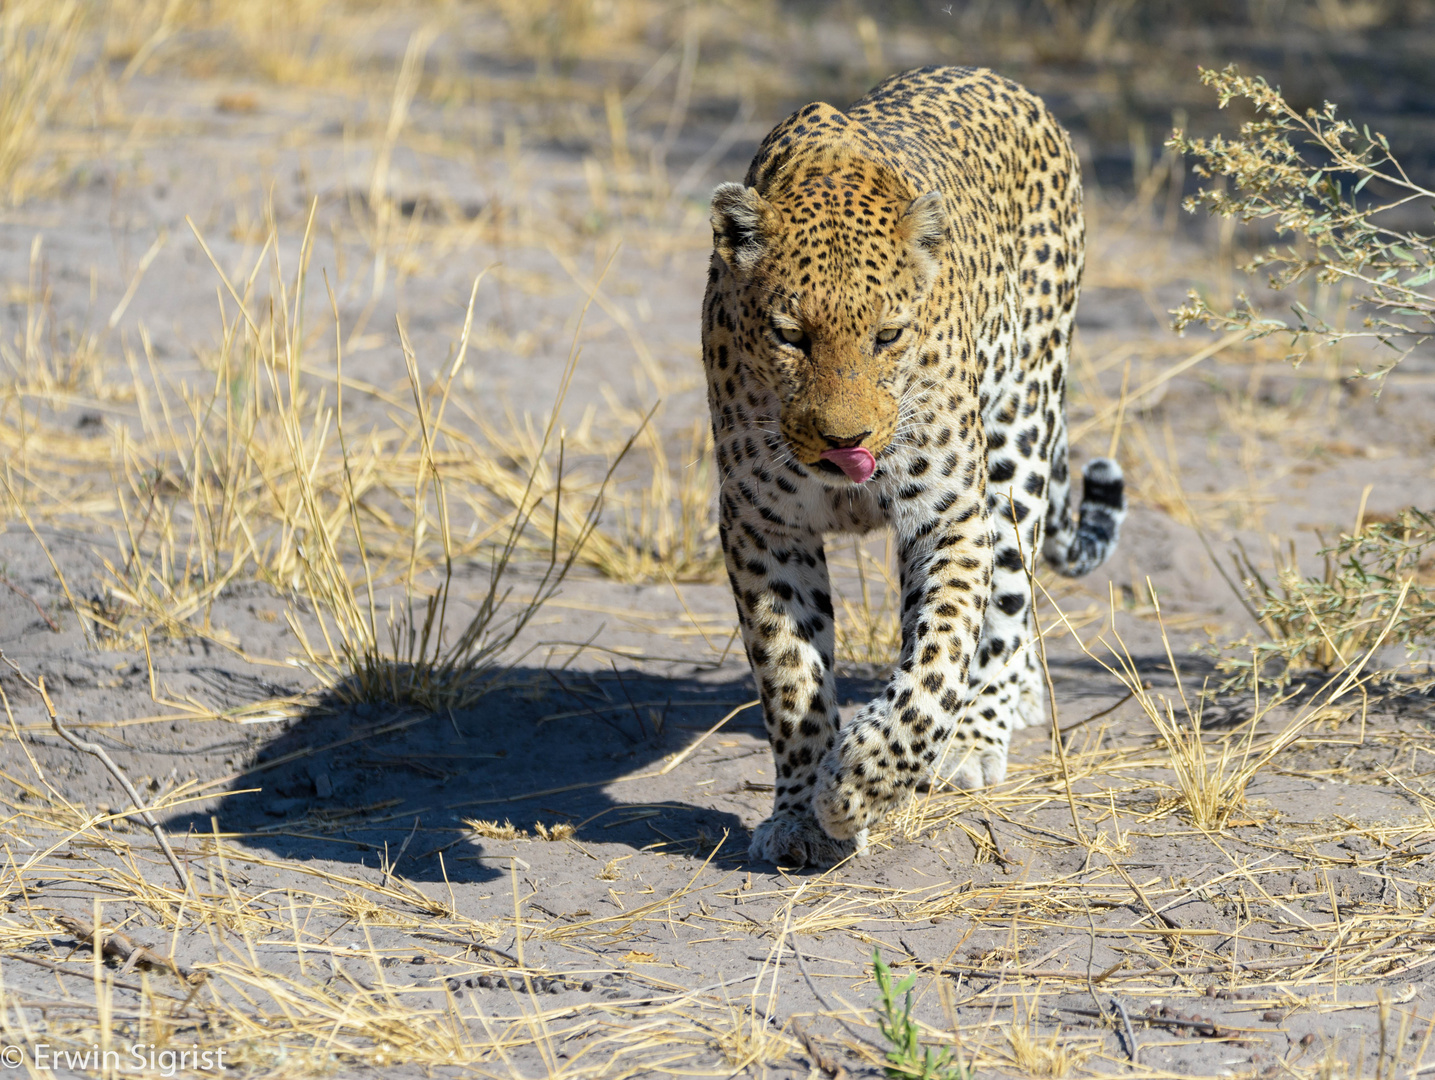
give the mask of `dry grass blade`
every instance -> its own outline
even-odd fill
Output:
[[[32,165],[43,154],[42,137],[44,128],[61,97],[69,91],[70,73],[80,41],[84,11],[76,0],[9,0],[0,11],[0,188],[9,203],[19,203],[39,182]]]

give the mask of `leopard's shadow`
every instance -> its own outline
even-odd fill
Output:
[[[388,705],[349,705],[322,700],[261,747],[213,811],[175,816],[164,823],[175,837],[221,829],[288,860],[324,859],[380,868],[386,861],[403,877],[417,881],[479,882],[507,875],[508,860],[492,853],[514,847],[477,838],[464,818],[506,822],[531,830],[536,822],[581,824],[577,837],[641,848],[667,837],[674,841],[667,850],[705,856],[726,830],[725,858],[744,858],[749,825],[730,812],[679,802],[646,798],[642,783],[608,789],[612,781],[644,771],[694,741],[700,733],[755,693],[747,675],[722,680],[655,676],[632,671],[604,674],[519,668],[473,707],[434,714]],[[754,707],[731,719],[723,730],[765,739],[760,711]],[[842,692],[855,698],[871,693],[876,684],[868,679],[843,680]],[[658,815],[615,814],[624,808],[651,807]]]

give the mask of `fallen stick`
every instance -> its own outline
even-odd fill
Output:
[[[36,1009],[47,1019],[52,1011],[64,1014],[94,1015],[100,1011],[100,1006],[79,1001],[12,999],[9,1004],[18,1008]],[[147,1019],[146,1014],[142,1012],[128,1012],[111,1008],[106,1010],[106,1014],[113,1020],[141,1021]]]
[[[98,758],[125,791],[135,809],[132,814],[122,816],[139,816],[150,829],[178,878],[182,890],[188,892],[192,887],[187,873],[175,854],[165,833],[125,774],[100,745],[82,740],[65,728],[45,687],[43,675],[34,681],[13,661],[0,652],[0,660],[12,669],[24,684],[39,694],[47,710],[53,730],[66,742],[77,749]]]
[[[1118,1012],[1123,1023],[1126,1043],[1129,1058],[1133,1066],[1138,1065],[1138,1047],[1130,1018],[1124,1005],[1119,999],[1113,996],[1111,1000],[1112,1005]]]
[[[995,858],[1005,867],[1021,864],[1010,857],[1003,851],[998,835],[989,815],[983,811],[980,817],[992,842]]]
[[[81,916],[63,914],[56,916],[56,922],[73,935],[101,951],[102,955],[116,957],[122,961],[121,973],[129,973],[137,964],[144,963],[154,967],[163,968],[189,982],[192,974],[168,958],[131,938],[119,930],[98,930],[90,920]]]
[[[0,953],[5,959],[22,962],[43,968],[61,975],[68,975],[93,983],[93,974],[89,970],[83,971],[75,970],[42,958],[29,956],[13,952]],[[192,996],[182,997],[154,987],[149,987],[136,983],[115,979],[112,984],[115,988],[143,993],[152,992],[181,1006],[186,1005]]]
[[[1113,974],[1120,965],[1116,965],[1096,978],[1096,983],[1112,977],[1116,981],[1126,982],[1148,978],[1164,978],[1175,975],[1222,974],[1243,971],[1257,972],[1305,966],[1313,962],[1309,956],[1265,959],[1181,967],[1167,966],[1145,970],[1129,970],[1123,974]],[[950,964],[942,969],[942,974],[953,976],[960,974],[982,976],[990,978],[1014,977],[1085,980],[1085,973],[1077,970],[1053,969],[984,968],[973,965]],[[1408,969],[1398,969],[1393,975]],[[1429,956],[1425,962],[1435,958]]]
[[[1135,1041],[1130,1025],[1134,1022],[1180,1029],[1194,1030],[1196,1034],[1216,1038],[1234,1038],[1243,1036],[1276,1033],[1278,1029],[1243,1028],[1231,1027],[1209,1019],[1191,1019],[1155,1016],[1140,1014],[1130,1018],[1122,1007],[1120,1012],[1127,1025],[1127,1032]],[[1100,1011],[1081,1007],[1058,1006],[1059,1010],[1089,1017],[1106,1019]]]
[[[824,1052],[815,1042],[812,1036],[794,1019],[791,1026],[794,1033],[802,1043],[814,1065],[833,1080],[847,1080],[849,1075],[843,1065]]]
[[[30,602],[40,616],[53,632],[60,633],[60,626],[38,603],[30,594],[8,579],[4,574],[0,574],[0,583],[6,586],[16,595]]]

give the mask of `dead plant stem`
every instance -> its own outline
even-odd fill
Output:
[[[192,888],[188,875],[176,856],[164,831],[125,774],[100,744],[82,740],[67,729],[62,722],[44,684],[44,678],[32,679],[12,660],[0,652],[0,662],[4,662],[26,686],[39,694],[47,710],[53,730],[66,742],[77,749],[98,759],[125,791],[135,809],[135,815],[141,818],[150,829],[176,875],[182,890],[187,892]]]

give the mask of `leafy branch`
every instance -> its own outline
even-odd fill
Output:
[[[1201,69],[1201,82],[1216,89],[1222,109],[1239,97],[1253,104],[1257,118],[1243,124],[1236,138],[1195,139],[1176,129],[1166,145],[1189,156],[1199,177],[1225,179],[1185,200],[1188,212],[1202,207],[1215,216],[1271,221],[1278,237],[1291,237],[1289,244],[1270,246],[1241,268],[1248,273],[1266,269],[1272,290],[1284,290],[1307,278],[1321,284],[1350,283],[1355,309],[1366,312],[1359,328],[1336,325],[1298,301],[1291,305],[1292,317],[1276,318],[1258,309],[1244,293],[1231,311],[1217,311],[1194,290],[1172,316],[1178,331],[1197,321],[1217,330],[1246,330],[1252,338],[1288,334],[1292,350],[1288,358],[1297,363],[1319,347],[1359,338],[1390,350],[1372,370],[1356,369],[1355,376],[1380,379],[1435,334],[1435,237],[1401,227],[1392,211],[1409,207],[1429,211],[1435,193],[1413,181],[1392,154],[1386,136],[1337,117],[1334,103],[1300,113],[1262,78],[1242,76],[1232,64],[1223,70]]]

